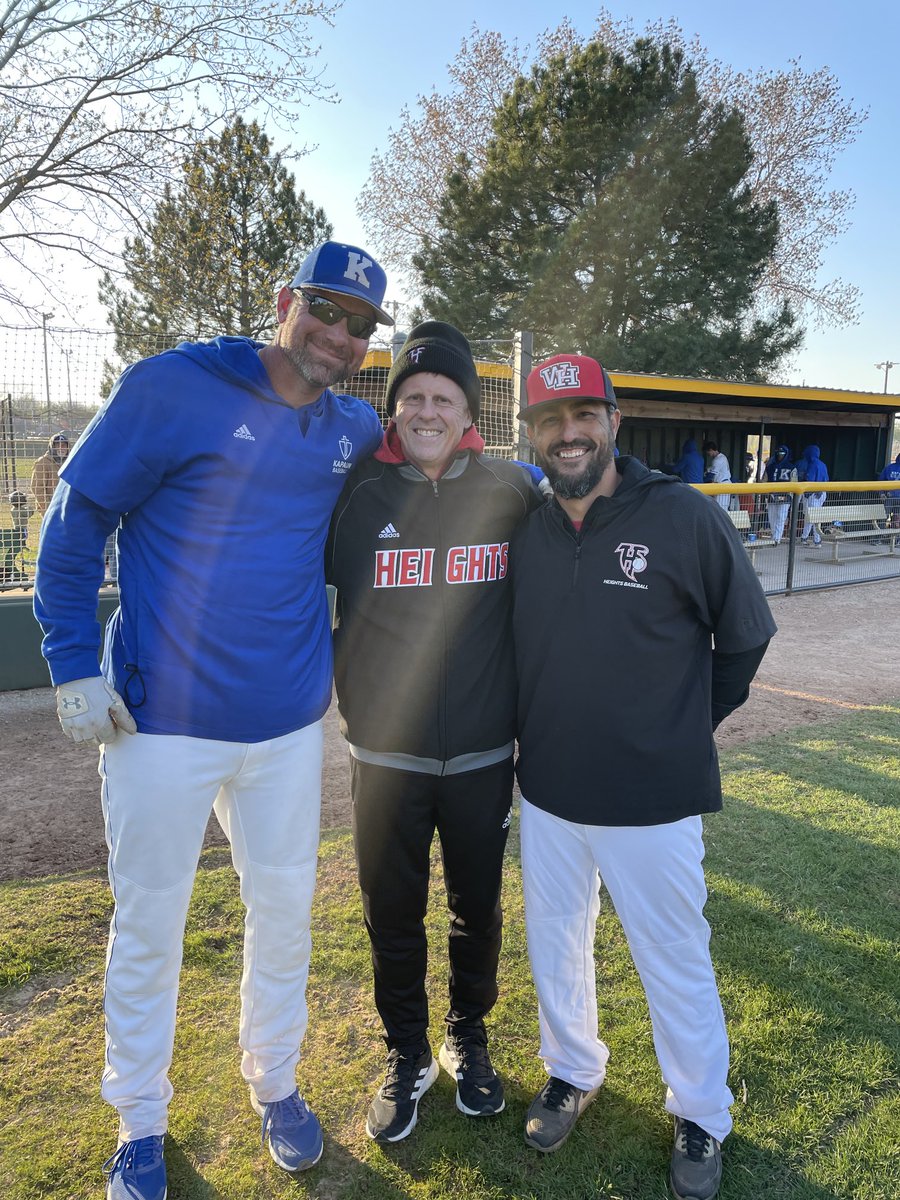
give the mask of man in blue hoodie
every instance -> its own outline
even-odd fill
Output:
[[[789,448],[781,444],[767,463],[765,469],[765,480],[770,483],[797,482],[797,473],[795,465],[791,459]],[[767,507],[768,519],[774,544],[779,545],[783,537],[790,507],[790,497],[788,493],[770,493],[767,498]]]
[[[679,476],[683,482],[690,484],[698,484],[703,482],[704,468],[704,460],[697,447],[696,442],[692,437],[683,442],[681,458],[672,466],[671,474]]]
[[[818,445],[812,444],[805,448],[801,457],[796,464],[798,482],[822,483],[830,481],[827,468],[820,458],[820,449]],[[808,546],[811,533],[815,547],[821,544],[821,532],[819,526],[810,520],[808,514],[808,509],[821,507],[825,501],[826,495],[824,491],[804,492],[802,499],[804,522],[802,533],[802,543]]]
[[[101,1094],[119,1113],[119,1148],[107,1164],[107,1200],[165,1200],[163,1149],[184,923],[207,821],[212,808],[230,841],[246,911],[240,1030],[243,1074],[275,1163],[293,1173],[314,1165],[322,1154],[322,1129],[298,1093],[295,1072],[307,1019],[305,996],[319,824],[323,716],[331,699],[332,661],[323,554],[329,519],[347,473],[381,444],[381,425],[371,406],[329,388],[359,370],[377,324],[393,324],[381,307],[387,282],[380,266],[360,248],[328,241],[313,251],[277,298],[277,332],[269,346],[233,336],[182,345],[128,368],[66,462],[43,524],[34,597],[63,731],[73,741],[99,744],[103,810],[115,907],[108,946],[105,999],[106,1053]],[[95,616],[106,538],[117,529],[120,605],[107,627],[100,670]]]

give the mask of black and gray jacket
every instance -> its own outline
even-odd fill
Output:
[[[713,728],[748,698],[749,686],[775,628],[763,590],[737,533],[723,508],[673,477],[650,471],[634,458],[616,458],[620,481],[614,495],[595,499],[577,532],[556,500],[546,505],[518,528],[510,551],[514,593],[514,634],[519,682],[518,777],[522,795],[531,803],[568,821],[595,825],[650,825],[720,809],[722,796]]]
[[[464,450],[436,483],[409,464],[370,460],[351,473],[335,510],[326,552],[326,577],[337,589],[334,642],[335,676],[342,730],[355,757],[368,762],[432,774],[455,774],[501,762],[513,753],[516,730],[516,686],[511,631],[511,594],[507,555],[513,530],[542,500],[523,467]]]

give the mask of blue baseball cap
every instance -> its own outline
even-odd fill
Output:
[[[395,321],[381,308],[386,288],[386,274],[379,264],[361,248],[328,240],[316,248],[306,257],[289,286],[293,288],[310,287],[355,297],[369,304],[375,312],[380,324],[393,325]]]

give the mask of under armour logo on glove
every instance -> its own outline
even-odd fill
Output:
[[[97,676],[68,682],[57,687],[57,710],[63,732],[72,741],[100,744],[113,741],[120,730],[131,735],[137,731],[137,727],[121,696],[101,676]]]

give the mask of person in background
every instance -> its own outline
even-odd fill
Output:
[[[767,462],[765,470],[765,480],[770,483],[797,482],[797,472],[788,447],[781,444]],[[790,508],[790,494],[772,493],[767,496],[767,510],[768,520],[774,544],[779,545],[784,535],[786,522]]]
[[[703,450],[706,461],[706,470],[703,476],[703,483],[724,483],[731,482],[730,466],[727,458],[719,449],[716,442],[712,440],[706,440],[703,446]],[[730,509],[732,498],[729,494],[717,494],[714,498],[717,504],[724,509]]]
[[[721,1175],[721,1143],[731,1128],[727,1033],[709,950],[710,928],[702,913],[706,898],[702,815],[723,807],[714,729],[748,698],[749,686],[776,628],[756,574],[726,513],[671,476],[650,471],[633,457],[612,455],[621,416],[609,377],[598,361],[579,355],[562,355],[537,366],[527,379],[524,419],[537,457],[556,495],[517,528],[511,548],[514,638],[519,681],[519,782],[521,790],[521,845],[528,949],[539,1003],[541,1055],[548,1078],[528,1110],[524,1141],[543,1154],[558,1151],[604,1082],[609,1051],[598,1035],[594,942],[602,883],[615,906],[647,998],[658,1060],[675,1129],[670,1161],[670,1184],[679,1200],[713,1200]]]
[[[828,469],[820,457],[820,447],[812,443],[804,449],[800,459],[796,462],[797,478],[798,482],[821,483],[829,481]],[[803,524],[801,539],[803,545],[809,545],[810,534],[816,547],[821,544],[821,531],[818,525],[809,519],[808,509],[821,507],[824,503],[827,495],[823,490],[822,491],[804,492],[801,499],[803,515]]]
[[[737,496],[739,509],[747,512],[750,525],[749,533],[758,534],[757,508],[756,503],[758,498],[755,494],[742,494]],[[744,457],[745,465],[745,483],[753,483],[756,479],[756,457],[750,452],[746,452]]]
[[[61,431],[50,438],[47,452],[36,460],[31,476],[30,489],[34,497],[37,510],[42,516],[47,510],[57,485],[60,469],[70,453],[70,439],[68,434]]]
[[[23,568],[22,553],[27,544],[28,522],[34,511],[25,492],[20,490],[14,490],[8,497],[11,520],[11,528],[0,530],[0,583],[20,583],[26,580],[27,576]]]
[[[900,489],[884,491],[882,495],[886,511],[888,515],[888,528],[900,528]],[[888,463],[878,477],[880,481],[900,482],[900,454],[898,454],[893,463]]]
[[[684,441],[682,448],[682,457],[672,465],[670,473],[679,476],[683,482],[690,484],[698,484],[704,482],[704,459],[698,449],[695,439],[689,438]]]
[[[396,1143],[416,1126],[419,1100],[439,1074],[428,1038],[426,914],[432,841],[438,832],[449,913],[449,1001],[439,1061],[457,1085],[456,1107],[468,1117],[490,1117],[504,1110],[504,1089],[490,1060],[485,1019],[495,1002],[502,923],[501,896],[502,864],[511,815],[516,704],[507,549],[514,529],[542,501],[527,471],[513,463],[488,457],[477,429],[482,391],[469,344],[459,329],[429,320],[412,329],[388,375],[385,400],[390,422],[377,454],[350,476],[335,510],[326,555],[326,578],[336,586],[335,679],[342,729],[350,745],[353,838],[374,974],[375,1002],[385,1030],[387,1057],[384,1080],[367,1110],[366,1133],[377,1142]]]
[[[34,597],[63,733],[73,741],[99,744],[102,800],[114,902],[105,983],[106,1055],[101,1094],[119,1113],[119,1147],[107,1163],[107,1200],[163,1200],[167,1192],[163,1147],[173,1086],[169,1082],[185,919],[211,809],[229,839],[246,911],[240,1023],[241,1069],[273,1161],[291,1174],[313,1166],[323,1153],[322,1127],[298,1092],[296,1072],[307,1021],[306,989],[311,945],[310,918],[318,848],[324,714],[332,694],[331,632],[324,575],[324,549],[331,513],[348,473],[381,443],[381,425],[371,405],[330,389],[359,370],[377,325],[394,323],[382,308],[386,279],[379,265],[358,247],[330,241],[312,251],[277,296],[275,337],[267,346],[239,336],[184,344],[128,367],[69,457],[43,522]],[[102,667],[98,667],[97,601],[107,537],[118,526],[120,606],[107,627]]]

